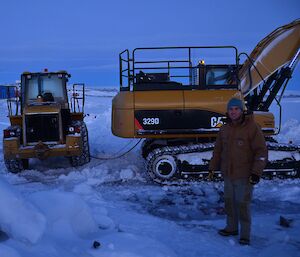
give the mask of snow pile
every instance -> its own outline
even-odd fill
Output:
[[[73,193],[63,192],[51,192],[40,192],[32,194],[30,198],[42,211],[46,217],[48,222],[48,229],[56,236],[67,238],[76,236],[80,237],[84,237],[91,233],[97,231],[97,225],[91,213],[90,209],[84,201],[77,195]]]
[[[278,141],[281,142],[286,143],[291,142],[295,144],[300,144],[300,137],[299,139],[300,131],[300,121],[295,119],[291,119],[286,122],[283,125],[281,129],[281,133],[277,136]]]
[[[100,180],[91,178],[86,181],[82,183],[75,186],[73,191],[82,196],[85,200],[87,202],[91,203],[93,206],[92,210],[93,216],[95,219],[99,228],[102,229],[110,229],[115,227],[115,225],[113,221],[108,216],[108,212],[106,208],[104,206],[105,202],[101,194],[94,189],[92,188],[99,185],[99,181]]]
[[[191,164],[194,165],[202,165],[204,164],[212,158],[212,151],[208,151],[201,153],[201,152],[185,154],[180,154],[176,157],[181,161],[186,161]]]
[[[139,173],[143,173],[134,165],[128,165],[127,167],[125,163],[123,168],[118,167],[118,163],[114,162],[110,165],[101,164],[95,167],[84,168],[83,170],[79,171],[72,171],[69,173],[60,175],[58,179],[61,183],[74,183],[75,181],[78,183],[86,183],[92,186],[98,186],[102,184],[109,183],[125,181],[142,181],[144,180]]]
[[[8,184],[1,179],[0,180],[0,200],[1,204],[0,213],[0,228],[11,237],[17,240],[24,242],[35,243],[41,238],[44,233],[46,226],[46,220],[44,215],[39,212],[36,208],[22,197]]]
[[[288,203],[295,204],[300,204],[300,189],[299,185],[300,181],[299,179],[291,180],[282,180],[278,179],[277,181],[275,180],[270,181],[266,180],[265,180],[257,185],[254,192],[254,198],[258,199],[262,201],[271,202],[276,200],[277,201],[282,202],[286,204]],[[268,193],[266,193],[266,188],[268,188]]]
[[[132,179],[136,176],[135,175],[132,169],[128,168],[126,169],[122,169],[120,173],[120,177],[122,181],[124,181]]]
[[[282,160],[286,158],[292,158],[298,161],[299,159],[300,161],[300,153],[296,151],[289,152],[285,151],[277,151],[269,150],[268,155],[269,156],[268,159],[269,161]]]

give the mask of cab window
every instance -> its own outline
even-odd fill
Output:
[[[65,87],[64,85],[65,81],[62,77],[55,74],[47,74],[43,75],[30,75],[26,76],[25,81],[25,102],[29,102],[36,101],[38,97],[42,97],[44,102],[64,102],[67,100],[66,97]]]
[[[206,75],[206,85],[227,85],[232,83],[232,75],[231,71],[227,68],[211,68],[207,70]]]

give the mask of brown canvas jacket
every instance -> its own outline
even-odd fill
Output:
[[[260,177],[267,162],[268,152],[264,137],[260,127],[254,120],[252,115],[246,115],[242,122],[235,124],[230,122],[222,126],[218,134],[215,145],[212,158],[210,162],[209,169],[213,171],[220,170],[223,174],[223,176],[232,179],[248,178],[252,172]]]

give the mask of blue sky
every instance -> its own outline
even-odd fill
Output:
[[[205,1],[189,0],[182,1],[156,0],[147,1],[139,0],[112,0],[108,1],[92,0],[43,0],[11,0],[1,2],[0,25],[1,29],[0,52],[0,83],[7,83],[16,81],[23,71],[39,71],[46,67],[50,70],[68,70],[72,75],[72,82],[84,82],[89,85],[110,86],[119,84],[118,56],[119,52],[126,48],[132,49],[138,47],[156,46],[197,45],[235,45],[241,51],[250,52],[261,39],[276,28],[300,17],[300,0],[272,0],[268,1],[256,0],[249,1],[237,0],[220,1],[214,0]],[[287,88],[300,90],[300,67],[294,71],[294,77]]]

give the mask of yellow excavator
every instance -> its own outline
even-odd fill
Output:
[[[269,151],[277,151],[280,158],[275,160],[271,158],[264,172],[264,176],[299,176],[300,170],[299,146],[292,144],[280,144],[272,137],[280,131],[281,116],[278,128],[276,128],[274,116],[268,109],[275,100],[281,110],[280,101],[289,80],[299,60],[300,34],[300,20],[296,20],[288,24],[278,28],[258,43],[250,55],[243,53],[239,53],[237,48],[233,46],[165,47],[137,48],[130,53],[128,49],[119,54],[120,70],[120,91],[114,98],[112,104],[112,131],[114,135],[125,138],[145,138],[142,148],[142,154],[146,161],[146,168],[151,178],[156,182],[165,183],[182,178],[192,177],[205,178],[208,172],[208,163],[219,128],[224,124],[226,116],[226,104],[230,98],[235,97],[242,99],[245,105],[246,115],[251,113],[260,125],[268,143]]]

